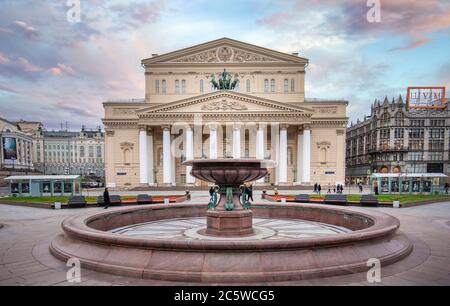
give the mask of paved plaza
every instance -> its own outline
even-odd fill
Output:
[[[192,283],[187,284],[152,280],[145,280],[105,274],[86,270],[82,270],[80,283],[69,283],[66,279],[66,275],[69,268],[62,262],[56,259],[49,253],[48,248],[50,241],[61,232],[60,222],[67,217],[79,214],[101,212],[102,208],[96,208],[64,210],[52,210],[4,205],[0,205],[0,223],[4,225],[0,230],[0,285],[107,285],[196,285]],[[287,283],[267,283],[258,285],[401,285],[450,285],[450,202],[446,202],[413,207],[397,209],[391,208],[370,208],[390,214],[398,218],[401,223],[400,231],[407,235],[414,243],[414,249],[411,255],[398,263],[382,268],[381,273],[381,283],[367,283],[365,273]],[[255,221],[261,225],[268,222],[272,230],[276,229],[277,235],[298,234],[298,230],[302,228],[309,234],[336,234],[335,229],[320,227],[320,225],[303,223],[290,224],[285,220],[271,222],[261,219]],[[181,235],[180,227],[174,228],[184,222],[165,224],[172,227],[174,236]],[[190,228],[202,225],[204,220],[188,220],[185,225],[191,224]],[[146,230],[156,231],[158,227],[154,224]],[[351,207],[356,211],[362,211],[369,208],[361,208]],[[293,227],[293,231],[286,231],[286,227]],[[199,193],[195,198],[202,198]]]

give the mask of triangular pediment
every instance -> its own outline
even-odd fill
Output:
[[[179,113],[186,114],[190,113],[194,114],[219,113],[239,114],[270,113],[296,113],[302,116],[312,116],[311,109],[291,105],[284,103],[231,91],[218,91],[190,98],[161,105],[149,107],[138,111],[137,115],[144,115],[162,113],[171,114],[175,114]]]
[[[256,63],[294,63],[306,65],[308,60],[304,58],[261,47],[227,38],[222,38],[213,41],[172,52],[142,60],[143,65],[160,64],[164,63],[169,64],[233,64]]]

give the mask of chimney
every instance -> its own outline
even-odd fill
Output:
[[[293,56],[298,56],[300,54],[297,52],[292,53]]]
[[[154,57],[158,56],[158,54],[152,54],[152,57]]]

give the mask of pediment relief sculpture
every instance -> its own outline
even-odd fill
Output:
[[[280,60],[266,56],[228,46],[222,46],[217,48],[205,51],[192,55],[173,60],[172,62],[185,63],[212,63],[219,62],[223,63],[230,62],[235,62],[239,63],[246,62],[279,62]]]
[[[235,101],[231,101],[224,99],[223,99],[219,101],[212,102],[203,106],[201,110],[214,111],[238,111],[247,110],[246,106]]]

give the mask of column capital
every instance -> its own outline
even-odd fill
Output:
[[[238,123],[234,123],[233,126],[233,130],[240,130],[242,125],[243,124]]]
[[[146,131],[147,130],[147,126],[145,125],[138,125],[139,132],[140,131]]]
[[[346,132],[343,130],[336,130],[336,134],[338,135],[342,135]]]
[[[303,124],[303,130],[311,130],[311,125],[309,124]]]
[[[288,124],[280,124],[280,129],[286,129],[290,126]]]
[[[170,124],[169,124],[164,124],[166,125],[161,125],[161,128],[164,130],[162,131],[169,130],[170,132],[171,126]]]
[[[266,129],[267,127],[267,123],[258,123],[257,126],[258,131],[260,129]]]
[[[207,125],[210,131],[213,131],[218,129],[218,124],[216,123],[211,123],[207,124]]]

